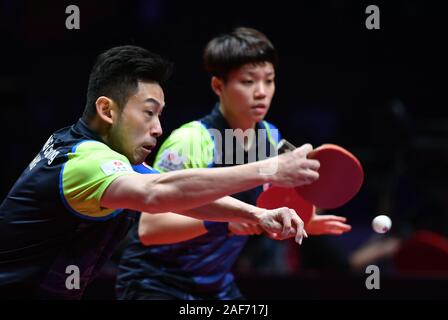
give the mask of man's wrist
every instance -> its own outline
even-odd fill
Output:
[[[262,185],[263,184],[268,183],[272,183],[276,182],[276,174],[278,170],[278,157],[273,157],[271,158],[256,162],[257,166],[257,171]]]
[[[265,211],[265,209],[262,209],[254,206],[250,211],[252,218],[251,224],[252,223],[257,224],[261,224],[260,223],[262,219],[262,216]]]

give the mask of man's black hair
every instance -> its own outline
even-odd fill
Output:
[[[83,120],[90,120],[96,113],[96,100],[101,96],[106,96],[112,99],[122,109],[126,104],[130,96],[134,94],[137,90],[139,81],[148,82],[153,82],[162,85],[167,81],[171,74],[172,70],[172,64],[158,55],[140,47],[127,45],[112,48],[99,55],[94,65],[90,75],[87,93],[87,100],[83,115]]]

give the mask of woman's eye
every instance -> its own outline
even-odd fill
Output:
[[[150,115],[148,116],[152,116],[155,114],[151,111],[146,111],[146,114]]]

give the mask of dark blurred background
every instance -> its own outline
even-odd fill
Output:
[[[0,197],[4,198],[12,185],[52,132],[75,122],[84,108],[88,76],[95,58],[101,52],[115,45],[135,44],[161,54],[175,63],[174,74],[165,91],[167,106],[163,115],[164,139],[177,126],[207,114],[217,99],[209,88],[209,76],[202,67],[202,50],[210,38],[239,26],[253,27],[265,33],[279,50],[280,62],[276,78],[277,90],[268,119],[279,127],[284,137],[297,145],[309,141],[315,146],[325,143],[336,143],[352,151],[362,162],[365,172],[365,186],[352,202],[330,213],[347,216],[353,227],[352,232],[340,237],[319,237],[306,240],[300,249],[287,242],[273,251],[257,252],[257,244],[249,244],[235,269],[242,289],[249,298],[372,298],[446,298],[447,283],[448,189],[447,182],[448,148],[448,112],[446,101],[446,52],[444,48],[447,35],[442,8],[424,1],[293,1],[225,1],[201,3],[168,0],[32,1],[0,0],[0,86],[3,151],[1,158]],[[112,282],[117,256],[90,292],[89,298],[113,298]],[[385,284],[373,294],[365,288],[365,267],[369,264],[381,265]],[[388,214],[393,220],[393,230],[387,235],[374,234],[370,225],[372,218],[379,214]],[[367,30],[365,8],[372,3],[380,8],[380,30]],[[65,9],[72,3],[80,8],[80,30],[67,30]],[[260,287],[260,277],[267,284]]]

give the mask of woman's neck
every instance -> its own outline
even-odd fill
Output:
[[[238,140],[246,151],[250,149],[255,139],[255,131],[256,123],[251,121],[247,122],[240,119],[236,116],[229,112],[220,104],[220,111],[221,113],[228,123],[231,129],[235,130],[240,129],[234,133]]]

